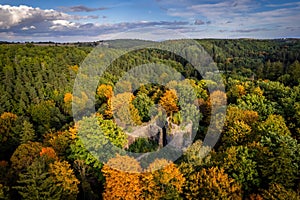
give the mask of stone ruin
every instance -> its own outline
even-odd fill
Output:
[[[190,145],[191,144],[193,139],[192,134],[192,122],[180,126],[173,123],[172,124],[168,118],[166,122],[162,122],[158,120],[153,121],[143,126],[135,127],[133,131],[130,132],[126,131],[125,132],[128,136],[128,142],[125,148],[128,148],[136,139],[141,138],[147,138],[154,141],[158,144],[159,148],[162,148],[167,145],[171,145],[173,147],[178,149],[182,149]]]

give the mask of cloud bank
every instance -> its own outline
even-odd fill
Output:
[[[147,20],[137,20],[121,21],[121,18],[115,22],[109,19],[118,17],[118,14],[110,10],[115,9],[109,6],[92,8],[84,5],[79,5],[67,7],[59,7],[59,10],[51,9],[44,9],[22,5],[17,6],[5,5],[0,5],[0,40],[33,40],[37,41],[42,40],[69,40],[67,41],[98,40],[134,29],[161,28],[181,33],[192,38],[237,38],[241,37],[262,38],[295,37],[300,37],[300,2],[291,2],[271,4],[262,4],[269,1],[243,0],[227,0],[223,1],[217,0],[205,0],[201,1],[191,0],[180,1],[164,0],[156,0],[157,8],[163,14],[160,21],[155,18]],[[164,39],[173,38],[170,34],[156,33]],[[111,11],[112,17],[109,13],[100,13],[105,10]],[[141,8],[147,10],[146,6]],[[140,35],[136,33],[136,37]],[[143,19],[148,18],[143,16]]]

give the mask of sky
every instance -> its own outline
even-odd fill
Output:
[[[253,38],[261,39],[284,38],[300,38],[300,1],[288,0],[226,0],[222,1],[218,0],[131,0],[127,1],[117,0],[42,0],[0,0],[0,41],[19,41],[17,42],[32,41],[77,42],[105,40],[109,39],[128,38],[155,40],[160,40],[180,38]]]

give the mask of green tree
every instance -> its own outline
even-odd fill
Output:
[[[233,146],[228,148],[227,148],[225,152],[221,153],[222,159],[218,160],[219,164],[231,178],[234,178],[237,182],[241,184],[243,190],[247,192],[248,193],[256,189],[260,186],[260,182],[261,182],[258,171],[258,165],[254,160],[254,156],[255,154],[251,152],[248,148],[249,147],[239,146]]]
[[[18,146],[18,147],[13,154],[10,160],[12,169],[16,171],[16,172],[20,172],[22,171],[31,165],[35,160],[37,158],[40,156],[40,153],[42,149],[42,144],[37,142],[27,142],[29,143],[22,144]]]
[[[105,137],[109,139],[111,143],[120,148],[124,147],[124,146],[127,142],[127,136],[124,132],[115,122],[111,120],[107,120],[103,119],[100,117],[98,117],[98,122],[100,126],[101,130],[105,136]]]
[[[77,144],[87,150],[98,159],[102,160],[107,160],[115,156],[115,153],[122,152],[121,147],[124,147],[127,142],[127,135],[123,132],[121,128],[116,125],[112,120],[103,120],[101,116],[93,116],[89,117],[85,117],[80,121],[78,123]],[[111,150],[108,153],[107,149]]]
[[[15,148],[19,145],[20,139],[21,128],[19,128],[20,118],[16,115],[12,113],[8,112],[5,112],[1,114],[0,119],[0,146],[1,144],[0,153],[0,159],[9,159]]]
[[[34,161],[31,165],[27,167],[25,172],[19,174],[19,176],[18,185],[14,187],[22,197],[22,199],[38,200],[43,199],[50,199],[57,200],[61,199],[62,193],[62,188],[58,187],[55,183],[54,179],[53,178],[48,171],[48,167],[45,162],[44,163],[42,159],[39,159]]]
[[[261,137],[261,143],[263,147],[267,147],[271,153],[266,159],[265,163],[260,163],[260,169],[262,173],[263,180],[268,183],[275,183],[280,184],[286,188],[290,188],[294,187],[299,178],[299,169],[300,157],[299,150],[300,146],[295,139],[288,135],[280,135],[275,132],[270,132]]]
[[[10,199],[9,196],[8,191],[9,193],[9,187],[6,186],[0,183],[0,199],[5,200],[9,200]]]
[[[158,149],[158,145],[156,141],[151,140],[147,138],[139,138],[136,140],[129,146],[128,151],[138,153],[145,153],[153,151],[156,151]]]
[[[187,149],[184,153],[182,158],[182,162],[184,162],[192,164],[194,166],[198,166],[207,165],[210,163],[210,159],[211,157],[209,154],[211,148],[207,146],[203,146],[203,144],[201,140],[197,140],[190,146]]]
[[[292,83],[295,84],[295,85],[300,83],[299,81],[300,73],[300,64],[298,60],[297,60],[289,66],[288,67],[287,72],[291,77]]]
[[[138,93],[138,94],[135,99],[134,99],[132,103],[134,106],[138,111],[141,118],[143,122],[145,122],[149,121],[151,116],[150,115],[150,110],[154,103],[151,99],[152,98],[148,97],[145,93]]]
[[[276,111],[276,103],[272,102],[268,100],[263,96],[259,96],[255,94],[248,94],[237,100],[237,104],[240,109],[245,110],[251,110],[256,111],[259,115],[261,119],[266,119],[270,114],[274,114]]]
[[[23,123],[22,131],[21,142],[22,143],[27,143],[29,141],[34,141],[35,137],[35,130],[33,129],[33,125],[29,122],[25,120]]]
[[[58,107],[55,106],[55,102],[49,100],[49,101],[40,102],[39,104],[33,105],[30,108],[30,112],[32,119],[33,122],[36,127],[37,133],[40,134],[39,136],[52,128],[56,128],[57,129],[61,128],[63,121],[64,123],[65,118],[61,113]]]
[[[90,166],[86,164],[84,160],[75,160],[73,164],[75,171],[76,169],[75,174],[76,174],[80,182],[81,192],[79,194],[78,198],[89,199],[99,199],[99,196],[101,196],[101,193],[99,192],[102,188],[102,184],[98,182],[100,181],[95,175],[97,171],[99,174],[100,169],[95,170]]]
[[[288,128],[285,123],[285,121],[283,117],[279,115],[269,115],[267,119],[262,123],[259,125],[258,130],[261,135],[266,135],[274,133],[278,135],[285,136],[290,136],[291,134]]]
[[[89,166],[89,168],[91,172],[97,179],[101,181],[103,180],[103,176],[101,172],[101,169],[103,165],[95,156],[88,151],[84,145],[81,140],[77,139],[76,138],[75,142],[70,145],[70,154],[68,157],[68,159],[75,162],[76,160],[80,160],[84,162],[85,165]]]

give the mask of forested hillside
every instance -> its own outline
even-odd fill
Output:
[[[76,101],[78,106],[89,104],[88,95],[83,92],[80,99],[73,95],[73,86],[81,65],[96,44],[104,45],[108,50],[116,47],[123,48],[132,42],[133,46],[140,43],[146,45],[147,41],[120,40],[92,43],[60,45],[56,44],[0,44],[0,199],[252,199],[300,199],[300,151],[300,39],[261,40],[243,39],[228,40],[214,39],[197,40],[212,58],[221,72],[226,91],[222,91],[216,80],[206,80],[184,59],[177,55],[155,49],[137,50],[124,55],[114,61],[99,80],[95,95],[95,112],[74,123],[71,103]],[[92,144],[104,149],[108,141],[120,149],[136,153],[155,152],[167,145],[170,130],[163,130],[162,139],[152,138],[130,138],[127,133],[136,131],[133,126],[146,126],[163,116],[167,117],[168,123],[175,127],[192,123],[193,127],[197,131],[193,142],[176,161],[156,158],[148,165],[124,154],[121,150],[115,155],[107,154],[107,162],[97,158],[83,140],[92,138]],[[163,72],[157,79],[167,81],[166,86],[155,84],[140,85],[134,92],[130,91],[138,84],[130,81],[119,82],[117,94],[114,89],[121,76],[134,67],[149,63],[159,63],[171,67],[183,75],[186,79],[182,81],[171,81]],[[211,119],[213,98],[218,99],[227,98],[226,116],[221,135],[216,145],[212,148],[202,145]],[[188,96],[190,91],[187,85],[191,86],[195,94],[195,100],[189,103],[187,107],[182,105],[177,90]],[[194,122],[193,113],[198,113],[199,122]],[[94,124],[101,126],[101,131],[95,129]],[[123,166],[121,171],[111,166]],[[213,87],[214,91],[210,92],[207,87]],[[160,106],[153,112],[154,105]],[[166,166],[155,171],[161,165]],[[128,100],[129,105],[123,104]]]

